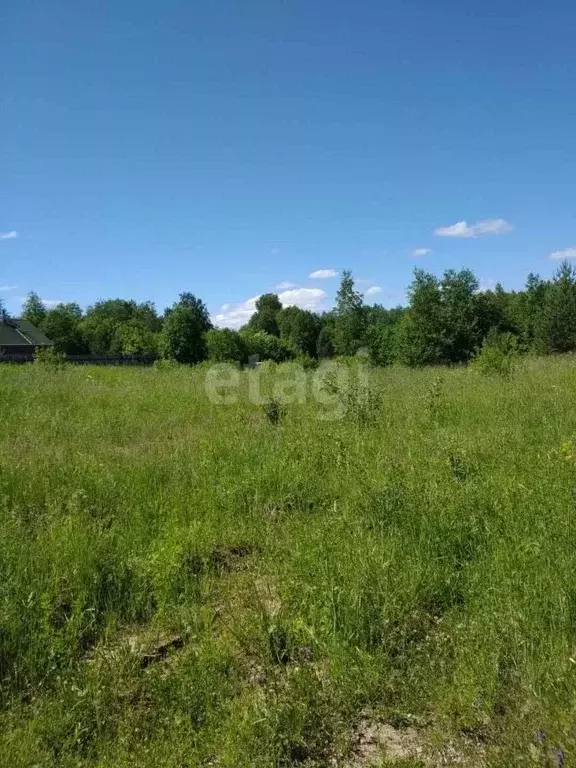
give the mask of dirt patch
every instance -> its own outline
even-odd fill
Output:
[[[185,641],[184,637],[175,633],[174,635],[159,635],[155,640],[144,645],[139,645],[138,641],[131,638],[132,642],[130,645],[132,652],[136,654],[142,667],[147,667],[154,663],[167,658],[171,652],[183,648]]]
[[[398,764],[403,766],[405,761],[413,761],[409,764],[425,768],[441,768],[446,765],[463,768],[485,768],[484,750],[481,745],[466,741],[459,742],[447,741],[440,746],[434,738],[434,747],[429,734],[425,730],[411,726],[400,728],[385,722],[364,718],[357,726],[353,741],[352,756],[344,768],[370,768],[380,766],[383,760],[390,765]]]
[[[185,634],[169,633],[147,627],[131,627],[125,629],[121,636],[117,637],[114,642],[107,644],[102,644],[92,649],[85,657],[86,663],[96,663],[100,660],[104,660],[109,664],[120,662],[128,656],[139,663],[141,667],[146,668],[158,662],[169,660],[172,655],[186,645],[187,639]]]
[[[280,612],[282,605],[276,585],[272,579],[268,577],[257,577],[254,582],[254,586],[257,599],[266,614],[270,617],[274,617]]]
[[[214,547],[209,558],[209,566],[212,571],[219,572],[234,572],[240,568],[244,559],[250,555],[254,554],[256,549],[253,545],[246,543],[228,546],[220,545]]]
[[[422,734],[413,727],[401,728],[396,728],[389,724],[365,719],[360,722],[356,730],[352,759],[348,764],[347,768],[366,768],[380,764],[383,759],[390,761],[405,760],[409,758],[421,760],[424,767],[434,765],[426,757],[426,743]]]

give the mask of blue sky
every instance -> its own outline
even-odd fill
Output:
[[[562,251],[576,258],[576,6],[568,0],[486,0],[482,2],[407,0],[305,0],[163,0],[14,0],[3,6],[0,50],[2,118],[0,122],[0,295],[15,313],[21,296],[33,289],[50,302],[77,300],[85,306],[103,296],[151,299],[162,309],[186,289],[203,298],[219,322],[237,326],[251,311],[250,299],[280,285],[284,300],[315,308],[329,307],[338,284],[337,277],[309,277],[313,272],[352,269],[369,298],[389,306],[400,302],[415,265],[439,272],[448,267],[471,267],[486,285],[499,279],[508,288],[520,287],[529,270],[549,276],[559,261],[548,256]]]

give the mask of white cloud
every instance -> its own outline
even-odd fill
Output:
[[[556,260],[572,259],[576,259],[576,246],[572,247],[569,247],[563,250],[559,250],[552,253],[548,256],[549,259]]]
[[[15,239],[18,237],[18,233],[13,230],[5,233],[0,233],[0,240],[6,240]]]
[[[298,286],[294,283],[287,281],[283,281],[276,285],[275,288],[276,290],[281,291],[289,290],[297,287]]]
[[[214,321],[217,326],[221,326],[233,328],[237,328],[245,324],[256,310],[256,301],[260,297],[256,296],[236,305],[224,304],[221,308],[221,312],[215,315]]]
[[[427,255],[432,252],[432,250],[428,248],[417,248],[412,251],[411,255],[415,258],[423,257]]]
[[[382,292],[382,288],[380,286],[376,285],[371,287],[366,290],[365,295],[368,296],[376,295]]]
[[[303,309],[315,311],[321,308],[327,295],[324,290],[316,288],[297,288],[284,291],[279,294],[279,298],[283,306],[297,306]]]
[[[232,305],[228,304],[222,305],[220,313],[216,314],[213,319],[216,326],[223,327],[238,328],[247,323],[256,310],[256,302],[260,296],[255,296],[244,302]],[[283,306],[298,306],[304,309],[315,311],[323,309],[324,302],[327,297],[325,290],[314,288],[297,288],[285,290],[278,295]]]
[[[310,273],[309,277],[312,279],[328,279],[336,277],[338,273],[332,269],[320,269]]]
[[[0,292],[7,292],[12,291],[18,288],[18,286],[16,285],[4,285],[0,286]]]
[[[509,232],[514,228],[510,224],[503,219],[489,219],[479,221],[472,225],[468,225],[466,221],[461,221],[449,226],[437,228],[434,232],[435,235],[441,237],[464,238],[474,238],[485,235],[502,235]]]

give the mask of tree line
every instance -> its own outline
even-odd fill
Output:
[[[485,344],[496,343],[522,351],[532,351],[542,354],[568,352],[576,349],[576,270],[564,261],[549,281],[530,273],[522,291],[506,291],[499,283],[491,290],[482,290],[472,270],[447,270],[440,277],[417,268],[407,292],[408,304],[391,309],[365,303],[349,271],[343,271],[333,311],[317,313],[294,306],[283,307],[277,294],[269,293],[259,296],[254,313],[241,329],[214,328],[205,304],[192,293],[182,293],[178,301],[159,315],[153,303],[119,299],[98,301],[84,312],[77,303],[63,303],[48,309],[34,291],[27,296],[21,316],[40,328],[54,342],[56,350],[71,355],[129,355],[171,359],[189,365],[207,360],[244,364],[252,357],[277,362],[298,358],[304,362],[333,357],[352,356],[363,350],[376,365],[388,365],[396,362],[412,366],[465,363],[473,358]],[[6,315],[0,300],[0,314]]]

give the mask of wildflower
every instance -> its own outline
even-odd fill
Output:
[[[560,749],[559,748],[556,752],[556,756],[558,768],[564,768],[565,764],[565,759],[564,752]]]
[[[536,738],[539,743],[543,743],[547,737],[542,729],[538,728],[536,732]]]

